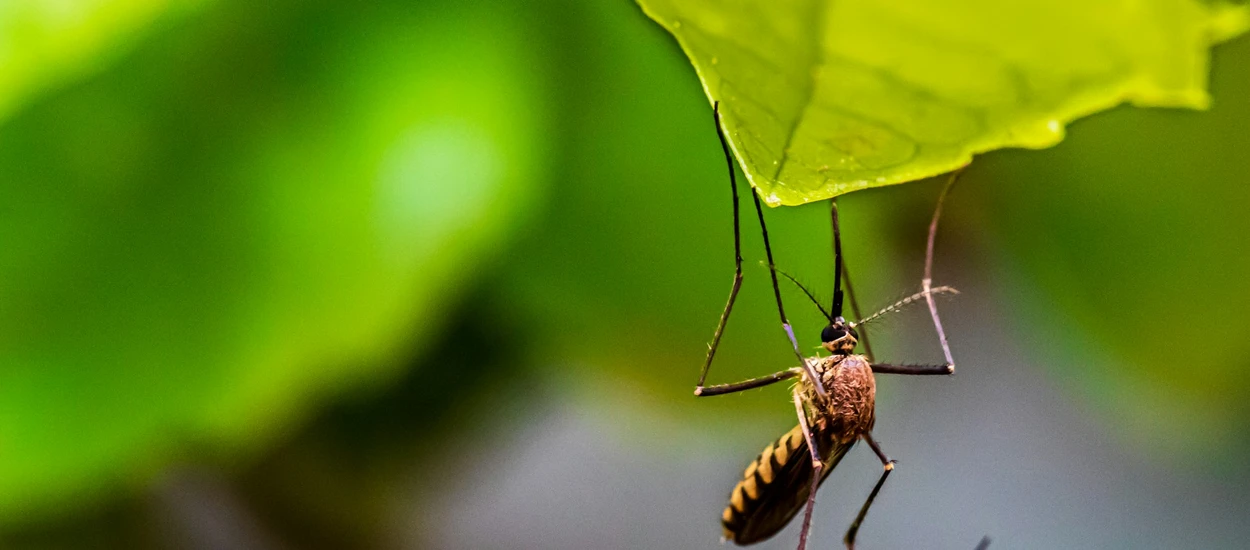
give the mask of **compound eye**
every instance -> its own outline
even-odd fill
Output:
[[[849,327],[849,332],[852,337],[857,340],[859,339],[859,336],[856,330],[852,327],[850,329]]]
[[[828,343],[833,342],[845,334],[844,330],[837,329],[832,325],[828,325],[823,330],[821,336],[822,342]]]

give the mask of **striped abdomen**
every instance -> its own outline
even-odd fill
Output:
[[[768,446],[746,469],[743,478],[731,492],[730,503],[723,512],[722,521],[726,539],[740,545],[747,545],[769,538],[784,527],[804,505],[809,494],[812,471],[812,459],[799,425]],[[855,442],[835,443],[826,434],[816,433],[815,438],[823,448],[821,454],[824,465],[821,483]]]

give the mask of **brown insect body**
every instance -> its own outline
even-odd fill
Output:
[[[815,392],[810,383],[803,383],[804,400],[815,410],[812,426],[814,433],[826,435],[839,444],[852,444],[863,434],[871,432],[875,421],[875,380],[870,364],[863,355],[837,355],[816,359],[814,365],[829,398],[822,398]]]
[[[765,449],[747,468],[742,479],[731,492],[730,501],[722,516],[725,538],[739,545],[747,545],[767,539],[783,528],[805,504],[809,495],[812,472],[812,460],[800,426],[796,426]],[[869,363],[863,355],[835,355],[808,359],[829,397],[820,397],[807,375],[801,375],[798,390],[806,401],[814,440],[818,446],[823,465],[821,483],[862,435],[870,432],[874,424],[875,380]]]

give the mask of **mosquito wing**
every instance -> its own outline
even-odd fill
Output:
[[[730,503],[723,512],[722,520],[725,538],[739,545],[748,545],[767,539],[782,529],[807,502],[813,468],[809,450],[799,425],[765,448],[757,459],[747,466],[743,478],[731,492]],[[824,465],[821,484],[854,443],[844,444],[831,443],[828,449],[822,449],[822,461]],[[831,441],[826,435],[816,434],[816,441]]]

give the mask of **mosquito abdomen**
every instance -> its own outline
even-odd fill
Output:
[[[761,454],[747,466],[742,479],[731,492],[729,505],[725,509],[722,516],[725,538],[739,545],[747,545],[767,539],[783,528],[796,514],[805,502],[809,493],[812,470],[811,457],[800,426],[796,426],[776,441],[767,446]],[[851,446],[831,444],[823,459],[825,466],[821,482]]]

